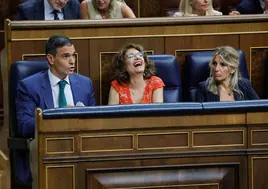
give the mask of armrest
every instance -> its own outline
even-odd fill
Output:
[[[8,141],[8,148],[11,149],[22,150],[26,150],[30,148],[30,142],[34,139],[30,138],[21,138],[9,137],[7,143]]]

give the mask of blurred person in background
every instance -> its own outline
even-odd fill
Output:
[[[236,8],[229,13],[231,15],[249,14],[268,14],[268,0],[243,0],[235,7]]]
[[[179,12],[177,12],[173,15],[176,16],[203,16],[218,15],[222,15],[222,13],[213,9],[213,4],[212,0],[181,0],[180,3],[179,8]]]
[[[130,18],[136,18],[136,17],[131,9],[128,5],[123,2],[116,0],[84,0],[81,4],[80,6],[81,10],[81,19],[111,19]]]
[[[16,20],[62,20],[79,19],[80,17],[80,4],[78,0],[28,0],[18,6],[18,10]]]

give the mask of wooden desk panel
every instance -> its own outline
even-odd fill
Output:
[[[249,189],[248,180],[254,174],[260,174],[263,170],[259,161],[254,165],[259,167],[252,172],[247,172],[248,155],[247,157],[248,131],[246,114],[223,114],[184,116],[138,117],[129,118],[133,121],[124,118],[117,118],[63,119],[43,120],[40,114],[38,120],[39,164],[39,180],[40,188],[55,188],[63,185],[69,188],[123,188],[181,188],[185,189],[198,187],[203,189],[220,188],[226,188]],[[260,149],[257,153],[251,151],[252,157],[257,158],[268,153]]]
[[[268,113],[267,112],[259,113],[255,112],[253,113],[247,113],[248,132],[249,136],[248,140],[249,150],[248,150],[250,155],[248,156],[249,178],[250,189],[254,189],[259,188],[263,186],[265,186],[266,180],[265,182],[266,178],[262,175],[264,175],[268,174],[267,171],[268,156],[267,151],[268,143],[267,139],[268,123],[267,117]]]
[[[148,188],[159,188],[163,187],[172,188],[189,188],[194,187],[205,188],[225,188],[252,189],[268,185],[266,181],[267,169],[266,165],[268,157],[266,134],[268,130],[267,125],[266,112],[255,112],[257,113],[200,115],[190,116],[176,116],[180,118],[167,116],[157,117],[136,117],[129,121],[124,121],[124,118],[102,119],[88,119],[58,120],[43,120],[39,115],[39,129],[38,133],[39,149],[40,184],[44,187],[55,188],[62,184],[68,188],[97,188],[101,187],[114,188],[131,188],[135,187]],[[51,153],[51,149],[55,150],[58,153]],[[64,153],[58,150],[66,149]],[[65,178],[69,182],[64,182]]]
[[[192,127],[201,129],[204,125],[218,127],[222,127],[226,125],[230,125],[236,126],[242,126],[246,124],[246,114],[218,114],[216,115],[196,115],[174,116],[168,116],[168,119],[164,116],[155,117],[151,116],[145,117],[142,119],[135,117],[124,117],[120,118],[120,124],[118,124],[118,119],[114,118],[99,118],[91,119],[91,123],[89,128],[88,120],[84,119],[64,119],[46,120],[46,125],[49,125],[49,127],[39,127],[40,131],[45,133],[48,132],[64,132],[71,131],[76,132],[88,130],[91,131],[112,131],[118,129],[131,129],[135,128],[143,129],[156,128],[171,127],[175,129],[177,127],[183,128],[186,127]]]

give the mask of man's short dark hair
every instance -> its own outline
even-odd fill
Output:
[[[67,37],[59,35],[54,35],[56,36],[51,36],[47,42],[46,41],[45,51],[46,55],[49,54],[53,55],[54,56],[56,55],[57,49],[58,48],[60,48],[64,46],[72,46],[73,44],[71,40]]]

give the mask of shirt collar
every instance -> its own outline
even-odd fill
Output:
[[[60,81],[62,80],[56,76],[52,73],[50,69],[48,71],[49,81],[50,79],[50,83],[54,88],[58,83]],[[65,79],[64,80],[68,83],[66,84],[70,84],[69,80],[69,76],[67,75]]]

